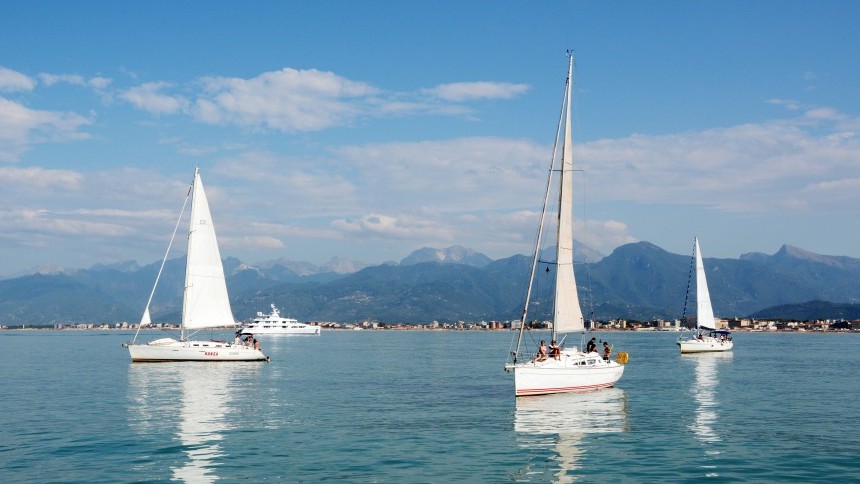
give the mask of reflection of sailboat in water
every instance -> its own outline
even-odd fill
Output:
[[[598,391],[522,397],[517,399],[514,426],[521,447],[535,449],[552,447],[556,454],[557,468],[553,469],[555,477],[554,482],[573,482],[577,476],[572,472],[582,467],[581,461],[590,448],[584,441],[593,434],[606,433],[618,433],[628,431],[628,417],[626,395],[622,389],[610,388]]]
[[[164,438],[166,433],[179,441],[185,459],[172,459],[171,463],[176,464],[178,460],[185,461],[171,466],[171,480],[199,483],[208,483],[218,480],[217,469],[223,462],[224,454],[220,443],[225,432],[231,428],[228,409],[235,390],[230,384],[231,380],[259,368],[258,364],[250,363],[227,365],[213,363],[194,366],[173,363],[162,365],[131,366],[129,375],[133,399],[139,405],[131,411],[132,427],[141,434]],[[178,403],[178,421],[165,418]]]
[[[722,440],[719,426],[718,403],[716,389],[718,382],[718,364],[725,362],[730,362],[734,356],[731,352],[723,352],[719,353],[702,353],[685,355],[684,360],[695,360],[695,378],[691,390],[696,403],[695,419],[690,427],[696,437],[706,448],[705,455],[710,456],[718,455],[720,451],[712,446]]]

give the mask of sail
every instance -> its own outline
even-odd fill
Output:
[[[713,312],[700,249],[697,237],[695,241],[696,267],[696,282],[697,314],[697,325],[701,328],[712,329],[716,329],[715,318]]]
[[[222,263],[207,199],[198,170],[196,170],[193,187],[191,217],[188,242],[188,248],[182,322],[184,329],[194,329],[229,326],[235,325],[229,301]]]
[[[151,320],[149,311],[149,307],[147,306],[143,315],[140,322],[140,326],[143,326],[151,324]]]
[[[557,266],[555,292],[554,329],[556,333],[579,331],[584,329],[583,319],[575,280],[573,264],[573,179],[573,171],[571,121],[571,100],[573,56],[570,60],[565,104],[566,106],[560,182],[557,248]]]

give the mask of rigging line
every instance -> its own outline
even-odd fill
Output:
[[[695,248],[695,237],[694,239],[693,250],[693,254],[688,275],[688,283],[687,285],[682,314],[682,319],[681,319],[683,327],[687,327],[686,315],[688,302],[692,281],[693,269],[694,271],[696,253]]]
[[[563,102],[560,110],[556,133],[553,147],[550,167],[541,214],[535,244],[535,249],[526,293],[526,297],[521,318],[521,327],[517,342],[516,351],[518,355],[521,344],[531,296],[532,287],[540,251],[545,216],[552,184],[552,176],[558,152],[559,141],[561,134],[561,128],[566,109],[569,103],[569,96],[570,72],[568,72],[567,80],[564,87]]]
[[[193,182],[190,186],[185,199],[167,249],[158,272],[156,279],[146,305],[145,314],[147,314],[152,300],[162,273],[173,242],[174,242],[177,231],[184,214],[185,208],[192,192],[193,186]],[[138,327],[132,342],[135,343],[137,338],[142,326],[144,325],[142,320]]]

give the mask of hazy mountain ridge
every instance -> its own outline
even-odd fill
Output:
[[[351,322],[364,320],[419,323],[433,321],[515,319],[521,315],[531,258],[518,255],[494,261],[470,249],[456,246],[446,249],[420,248],[398,263],[387,263],[346,273],[352,261],[333,257],[332,263],[321,266],[282,260],[250,265],[231,257],[223,260],[235,317],[248,319],[274,302],[285,314],[303,320]],[[860,302],[860,259],[840,256],[823,256],[785,245],[773,255],[745,254],[738,259],[704,259],[715,313],[722,317],[755,315],[806,314],[822,312],[819,317],[851,313],[851,303]],[[34,274],[0,281],[0,325],[139,321],[161,262],[140,266],[132,261],[52,274]],[[577,283],[585,317],[647,319],[681,317],[692,257],[671,253],[645,241],[622,246],[596,262],[585,264],[577,256]],[[154,321],[178,321],[181,310],[181,296],[184,284],[184,258],[168,260],[150,309]],[[551,288],[553,265],[541,264],[531,314],[536,318],[546,318],[550,307],[545,299]],[[806,304],[810,301],[828,301],[820,304]]]

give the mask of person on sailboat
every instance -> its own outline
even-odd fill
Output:
[[[541,340],[537,356],[536,361],[545,361],[547,358],[547,347],[544,340]]]
[[[603,359],[606,361],[610,361],[611,349],[607,342],[603,342]]]
[[[561,351],[560,348],[555,340],[552,340],[551,343],[549,352],[549,356],[550,356],[557,360],[560,360]]]
[[[596,338],[594,337],[587,343],[586,348],[586,353],[596,352]]]

